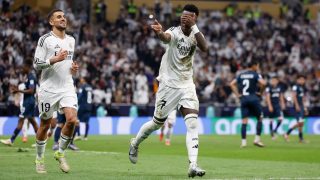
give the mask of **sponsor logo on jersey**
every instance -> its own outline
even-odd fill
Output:
[[[61,47],[57,44],[54,48],[55,49],[59,49]]]

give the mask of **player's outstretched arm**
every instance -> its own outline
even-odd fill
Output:
[[[155,33],[156,33],[160,40],[164,42],[165,43],[169,43],[171,39],[171,35],[168,33],[163,32],[162,27],[162,26],[156,19],[153,24],[152,23],[151,27]]]

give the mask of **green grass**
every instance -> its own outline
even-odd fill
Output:
[[[139,151],[139,162],[135,165],[131,164],[128,159],[128,145],[129,139],[133,136],[90,136],[88,141],[80,141],[76,144],[81,148],[80,152],[67,151],[66,155],[72,171],[66,175],[59,170],[57,163],[53,158],[53,151],[51,150],[52,140],[49,142],[45,156],[47,169],[48,173],[43,175],[36,174],[34,165],[35,153],[35,149],[29,148],[35,137],[29,137],[29,142],[25,144],[18,138],[13,148],[0,145],[0,179],[95,179],[183,179],[187,179],[188,160],[185,145],[185,136],[173,136],[172,145],[168,147],[158,141],[158,136],[152,136],[141,144]],[[240,136],[215,136],[200,136],[200,147],[198,164],[208,172],[202,179],[266,179],[273,178],[277,179],[282,178],[316,178],[320,179],[320,136],[305,136],[311,142],[307,144],[299,144],[296,136],[291,136],[291,142],[285,143],[281,137],[272,142],[268,136],[264,136],[263,140],[267,146],[266,148],[259,148],[255,147],[250,143],[248,147],[244,149],[239,149],[240,141]],[[28,152],[17,152],[19,147],[24,148],[28,148]],[[254,136],[249,136],[248,141],[252,142]]]

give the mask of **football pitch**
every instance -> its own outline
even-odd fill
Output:
[[[185,136],[181,135],[172,137],[171,146],[165,146],[163,142],[159,142],[158,136],[153,135],[140,145],[138,163],[134,165],[129,162],[128,155],[129,139],[134,136],[122,135],[115,136],[89,136],[89,141],[77,141],[76,143],[82,150],[75,152],[69,150],[65,153],[72,170],[67,174],[62,173],[58,167],[58,163],[53,159],[52,142],[50,138],[45,155],[48,174],[37,174],[35,171],[34,158],[35,160],[35,149],[30,147],[35,137],[29,137],[28,143],[22,143],[19,137],[12,148],[0,144],[0,179],[95,179],[187,179],[188,162],[187,153],[185,145]],[[297,136],[291,136],[290,142],[284,142],[283,138],[279,137],[273,142],[269,136],[263,136],[262,140],[266,145],[265,149],[252,146],[253,135],[248,137],[248,148],[240,149],[240,136],[225,136],[209,135],[207,136],[200,136],[200,146],[198,164],[207,171],[205,176],[197,179],[277,179],[281,178],[290,179],[296,178],[311,179],[320,179],[320,136],[306,136],[305,138],[310,142],[306,144],[299,144]]]

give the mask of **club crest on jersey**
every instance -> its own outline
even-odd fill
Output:
[[[61,47],[57,44],[54,48],[55,49],[59,49]]]

